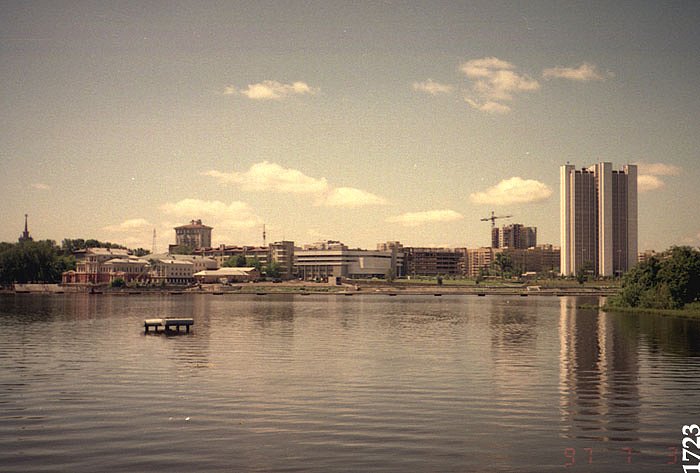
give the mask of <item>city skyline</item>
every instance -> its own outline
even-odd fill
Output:
[[[639,250],[700,244],[697,204],[700,91],[700,61],[695,52],[700,5],[691,1],[662,5],[651,2],[583,5],[542,2],[518,5],[496,2],[461,4],[307,2],[303,3],[245,2],[205,5],[186,1],[116,4],[3,2],[0,36],[3,125],[0,130],[1,241],[16,241],[27,212],[33,239],[91,238],[150,249],[155,228],[161,250],[173,241],[174,228],[196,218],[213,227],[212,244],[261,244],[264,223],[269,241],[340,240],[353,247],[373,248],[379,242],[397,240],[409,246],[477,247],[490,245],[490,225],[479,220],[492,212],[514,215],[509,222],[538,227],[538,242],[559,245],[559,167],[566,163],[612,162],[614,167],[635,163],[639,170]]]

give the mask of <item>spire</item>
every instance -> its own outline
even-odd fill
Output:
[[[28,228],[28,214],[25,214],[25,223],[24,230],[19,239],[20,242],[27,241],[32,241],[32,238],[29,233]]]

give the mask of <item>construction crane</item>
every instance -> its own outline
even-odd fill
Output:
[[[491,211],[491,216],[489,217],[482,218],[479,220],[484,221],[491,221],[491,227],[494,228],[495,226],[495,221],[496,219],[507,218],[511,218],[512,216],[513,215],[497,216],[495,215],[494,211]]]

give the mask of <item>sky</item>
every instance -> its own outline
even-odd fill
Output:
[[[108,2],[0,1],[0,241],[17,241],[28,213],[30,232],[35,239],[93,238],[152,250],[155,229],[157,252],[176,240],[173,228],[196,218],[213,227],[212,244],[261,244],[264,224],[268,241],[293,240],[298,245],[329,239],[372,250],[379,242],[398,240],[407,246],[477,247],[490,245],[490,223],[479,220],[491,214],[513,216],[496,224],[518,223],[538,227],[538,243],[559,244],[559,167],[569,162],[578,168],[609,160],[616,169],[633,162],[639,165],[639,248],[661,250],[673,245],[699,245],[700,161],[700,2],[576,2],[554,1],[384,2],[281,1],[114,1]]]

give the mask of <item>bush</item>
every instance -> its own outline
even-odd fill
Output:
[[[700,251],[690,247],[673,247],[657,257],[653,257],[646,261],[639,264],[625,275],[622,282],[622,289],[619,295],[611,300],[611,305],[630,307],[673,309],[681,308],[685,305],[700,300]]]
[[[126,284],[123,278],[116,278],[110,282],[110,287],[117,288],[121,288],[125,286]]]

